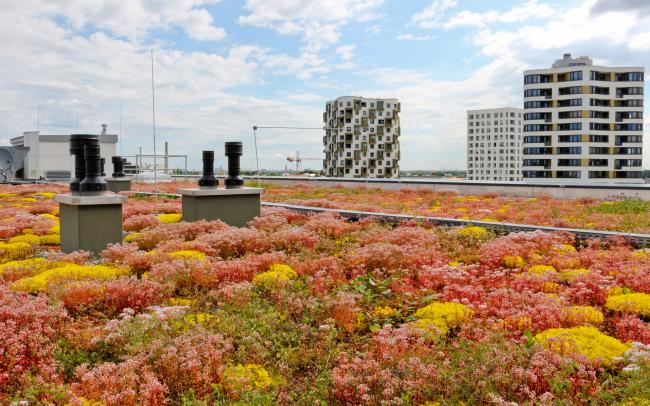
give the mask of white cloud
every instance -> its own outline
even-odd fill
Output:
[[[84,0],[53,0],[49,1],[27,0],[15,7],[13,12],[21,9],[30,11],[43,17],[61,17],[67,21],[73,29],[78,30],[91,26],[101,30],[105,30],[118,36],[134,39],[141,39],[154,29],[166,29],[180,26],[191,38],[198,40],[220,40],[226,36],[225,30],[214,25],[213,17],[203,6],[210,4],[218,3],[219,0],[136,0],[129,1],[107,0],[88,1]]]
[[[145,152],[151,152],[151,113],[150,44],[143,44],[140,38],[113,34],[111,29],[86,35],[58,24],[51,16],[48,8],[22,7],[0,15],[0,59],[11,62],[0,64],[0,134],[13,137],[24,131],[36,128],[36,105],[40,105],[40,130],[45,133],[68,133],[77,131],[77,115],[79,119],[79,131],[98,133],[100,123],[109,123],[109,131],[118,131],[122,106],[123,143],[120,147],[124,154],[133,154],[140,145]],[[197,167],[200,157],[196,151],[209,147],[219,150],[226,140],[241,140],[245,142],[244,166],[252,155],[250,134],[252,125],[265,123],[289,125],[310,126],[321,124],[321,110],[300,105],[308,96],[303,95],[291,100],[266,99],[231,92],[235,87],[260,83],[272,72],[269,65],[281,58],[264,48],[242,44],[233,46],[220,53],[201,51],[188,52],[172,48],[168,43],[155,44],[156,105],[159,146],[167,140],[175,154],[189,154],[191,166]],[[319,154],[321,134],[312,134],[317,143],[313,143],[303,134],[266,133],[267,137],[260,140],[261,164],[267,167],[275,164],[270,154],[300,149],[312,154]],[[311,65],[311,69],[320,69],[307,53],[303,63]],[[84,14],[78,10],[68,10],[69,15]]]
[[[353,52],[356,46],[354,45],[344,45],[337,47],[336,50],[335,50],[342,60],[347,61],[351,60],[354,56],[354,52]]]
[[[635,35],[633,35],[629,43],[629,48],[637,50],[646,50],[650,49],[650,32],[646,32]]]
[[[411,21],[418,24],[421,28],[430,28],[436,25],[446,11],[457,6],[457,0],[433,0],[429,6],[412,16]]]
[[[266,27],[285,21],[317,21],[332,22],[347,21],[351,19],[365,19],[376,8],[382,4],[384,0],[331,0],[327,1],[311,0],[247,0],[244,7],[250,14],[238,18],[241,23],[250,24]]]
[[[405,33],[407,34],[401,34],[396,37],[398,40],[413,41],[419,41],[430,40],[436,37],[428,35],[426,35],[416,36],[410,33]]]
[[[464,24],[478,29],[469,38],[480,53],[490,59],[489,63],[475,68],[466,78],[455,80],[443,80],[424,74],[425,70],[406,71],[382,70],[369,76],[377,76],[377,84],[366,92],[400,98],[402,105],[402,161],[410,163],[411,167],[428,168],[433,167],[462,168],[464,164],[466,109],[491,108],[504,106],[521,107],[523,70],[538,67],[548,67],[565,52],[591,55],[597,63],[618,66],[646,66],[650,64],[650,55],[638,51],[650,48],[650,16],[640,10],[612,10],[596,13],[592,11],[596,0],[586,0],[574,6],[558,7],[539,2],[529,2],[499,13],[489,12],[480,14],[461,10],[451,17],[446,17],[441,2],[434,2],[434,8],[417,21],[442,30],[458,24],[458,16],[474,16]],[[527,7],[545,16],[552,14],[553,18],[530,20],[521,11]],[[433,145],[436,149],[428,161],[421,151],[431,149]],[[644,153],[646,168],[650,158],[650,152]],[[503,25],[509,22],[520,22],[514,25]]]
[[[271,29],[282,35],[301,35],[303,44],[300,56],[292,66],[301,65],[305,67],[298,74],[299,78],[304,79],[311,78],[314,73],[327,71],[325,59],[319,55],[321,51],[338,43],[340,39],[340,29],[351,21],[366,22],[379,18],[378,14],[373,11],[383,4],[383,0],[331,0],[327,1],[313,0],[247,0],[243,8],[249,13],[238,18],[239,23],[253,25],[259,27]],[[337,68],[349,67],[349,65],[341,65]],[[341,56],[347,56],[351,53],[346,53]]]
[[[448,29],[465,26],[485,27],[490,24],[497,23],[512,23],[532,19],[538,20],[553,16],[556,12],[555,8],[550,5],[531,0],[520,6],[516,6],[505,12],[500,12],[493,10],[483,12],[461,11],[446,22],[442,24],[443,28]]]
[[[440,28],[449,29],[466,26],[483,27],[495,23],[511,23],[523,21],[529,19],[541,19],[553,16],[556,12],[555,8],[549,4],[541,3],[536,0],[530,0],[521,5],[517,5],[506,11],[501,12],[494,10],[490,10],[482,12],[478,12],[467,10],[460,11],[448,19],[446,13],[457,5],[456,0],[436,0],[431,5],[419,12],[413,15],[411,20],[423,28]]]

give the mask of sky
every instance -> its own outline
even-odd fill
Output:
[[[190,167],[199,168],[202,149],[216,150],[216,166],[224,165],[223,142],[244,141],[243,169],[254,167],[253,126],[292,126],[321,128],[325,102],[344,95],[401,99],[401,169],[464,169],[466,164],[466,113],[468,109],[522,106],[523,69],[548,67],[564,53],[591,56],[597,64],[619,66],[650,66],[650,0],[483,1],[473,0],[0,0],[0,144],[37,127],[43,133],[99,132],[101,123],[108,124],[109,133],[120,133],[119,154],[153,153],[151,50],[154,56],[155,112],[158,153],[162,153],[162,142],[170,142],[170,153],[189,155]],[[259,129],[257,135],[260,166],[269,169],[284,169],[287,156],[298,150],[303,157],[323,158],[322,130]],[[304,161],[304,167],[320,168],[320,160]],[[645,150],[644,167],[650,168],[650,149]],[[182,167],[181,159],[169,164]]]

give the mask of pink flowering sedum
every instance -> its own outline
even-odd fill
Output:
[[[631,404],[649,396],[650,357],[646,348],[650,341],[647,299],[650,292],[650,255],[647,249],[631,246],[625,240],[585,241],[564,233],[533,232],[498,235],[481,227],[449,228],[411,221],[388,225],[370,217],[351,222],[331,213],[312,215],[267,206],[244,227],[232,227],[220,221],[182,222],[179,198],[130,198],[123,210],[126,240],[109,246],[97,258],[83,252],[62,254],[56,244],[59,238],[58,209],[50,194],[65,191],[64,185],[0,186],[0,311],[0,404],[25,401],[31,404],[128,405],[224,404],[281,405],[595,404]],[[323,189],[301,186],[293,188],[269,187],[266,192],[269,199],[314,205],[504,221],[524,220],[539,224],[576,225],[591,222],[594,227],[619,219],[640,229],[648,227],[642,203],[611,201],[508,198],[496,195],[467,196],[422,190],[385,191],[337,187]],[[179,183],[159,186],[166,192],[174,192]],[[134,189],[151,190],[151,185],[134,185]]]

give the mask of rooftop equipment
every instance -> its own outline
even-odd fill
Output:
[[[74,177],[70,184],[70,191],[74,194],[80,193],[80,184],[86,176],[85,146],[89,144],[96,144],[99,151],[98,139],[98,135],[86,134],[72,134],[70,137],[70,152],[74,157]]]
[[[243,149],[242,142],[225,142],[225,154],[228,158],[228,176],[225,180],[226,189],[235,189],[243,187],[243,180],[240,175],[240,158],[243,153]]]
[[[90,195],[95,194],[100,194],[108,190],[107,184],[102,175],[102,168],[100,154],[100,148],[98,142],[94,143],[86,143],[84,146],[85,168],[85,178],[79,183],[79,190],[80,194],[86,194]]]
[[[124,168],[124,164],[126,160],[126,159],[119,156],[114,156],[110,159],[113,165],[114,171],[112,174],[113,179],[114,178],[118,178],[125,177]]]
[[[198,181],[198,185],[202,188],[216,188],[218,185],[218,181],[214,175],[214,151],[202,151],[203,168],[203,172],[202,176]]]

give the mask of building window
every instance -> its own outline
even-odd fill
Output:
[[[560,135],[558,138],[560,143],[577,142],[582,142],[582,135]]]
[[[581,154],[583,148],[579,147],[558,147],[556,151],[558,155],[577,155]]]
[[[571,81],[582,80],[583,77],[582,72],[583,71],[573,71],[569,73],[569,80]]]

